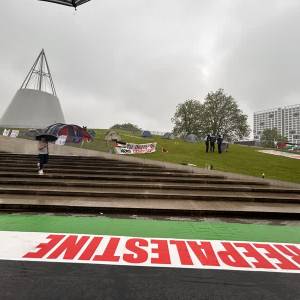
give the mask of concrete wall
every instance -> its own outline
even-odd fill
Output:
[[[34,155],[38,153],[38,141],[27,140],[19,138],[12,138],[8,137],[0,136],[0,151],[21,154],[32,154]],[[53,144],[49,144],[49,150],[50,154],[56,155],[75,156],[99,156],[100,152],[84,149],[66,146],[62,146]]]

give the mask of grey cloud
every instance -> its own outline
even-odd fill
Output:
[[[93,0],[75,12],[71,9],[64,7],[32,0],[10,0],[3,5],[0,14],[0,113],[1,115],[24,78],[40,49],[45,48],[58,93],[68,121],[96,127],[107,127],[117,122],[133,122],[144,128],[156,130],[169,130],[172,126],[170,120],[177,104],[189,98],[197,97],[203,98],[208,91],[222,87],[236,98],[249,115],[255,110],[281,104],[283,100],[295,101],[300,93],[297,81],[299,77],[299,4],[294,0],[237,1],[217,0],[213,1],[183,0],[148,1],[144,0]]]

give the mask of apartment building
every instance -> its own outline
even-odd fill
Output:
[[[254,128],[253,132],[254,136],[254,140],[258,140],[259,142],[262,132],[266,129],[271,129],[276,128],[279,134],[286,137],[290,143],[295,143],[300,144],[300,104],[294,105],[281,107],[257,112],[254,113],[254,118],[253,122]]]

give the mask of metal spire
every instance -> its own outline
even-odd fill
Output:
[[[42,49],[42,50],[37,58],[22,84],[21,89],[33,89],[46,92],[52,94],[56,97],[56,92],[52,78],[50,70],[45,53],[44,49]]]

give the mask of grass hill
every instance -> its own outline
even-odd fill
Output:
[[[151,138],[143,138],[136,133],[122,130],[115,130],[125,142],[139,143],[158,142],[158,147],[156,153],[140,155],[135,155],[138,157],[181,164],[191,163],[203,169],[208,165],[212,165],[215,170],[230,172],[260,177],[263,172],[265,174],[265,178],[283,180],[293,182],[300,183],[300,160],[271,155],[258,152],[259,148],[237,145],[230,145],[229,151],[221,154],[216,153],[205,153],[205,147],[204,143],[198,143],[194,144],[183,141],[179,139],[173,140],[168,140],[164,139],[159,136],[154,136]],[[96,129],[96,139],[91,143],[85,143],[82,148],[107,152],[111,149],[107,144],[104,139],[107,129]],[[162,152],[162,147],[168,150],[168,152]],[[81,145],[73,144],[72,146],[81,147]],[[20,129],[21,133],[25,132],[25,129]],[[24,138],[23,134],[19,136]]]
[[[121,130],[116,130],[120,135],[124,142],[140,143],[157,142],[158,148],[156,153],[140,155],[136,155],[137,157],[183,164],[191,163],[203,168],[211,164],[215,170],[231,172],[260,177],[263,172],[266,178],[282,180],[293,182],[300,183],[300,160],[293,159],[265,154],[257,152],[258,148],[238,145],[230,145],[229,150],[221,154],[216,153],[205,153],[205,147],[204,143],[199,143],[193,144],[178,139],[174,140],[167,140],[157,136],[150,138],[143,138],[133,133]],[[94,142],[82,145],[85,148],[102,151],[109,152],[109,147],[103,139],[107,130],[102,129],[95,130],[97,134]],[[168,150],[168,152],[162,152],[162,147]]]

